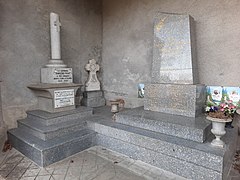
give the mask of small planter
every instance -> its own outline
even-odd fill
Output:
[[[110,100],[111,107],[111,111],[112,113],[116,113],[119,112],[119,102],[117,101],[112,100],[111,102]]]
[[[225,144],[220,138],[226,134],[225,127],[226,122],[230,122],[233,120],[229,118],[230,119],[225,119],[213,118],[209,116],[207,116],[207,119],[211,121],[212,121],[212,127],[211,132],[215,135],[216,139],[215,139],[210,143],[214,146],[221,147],[223,148]]]

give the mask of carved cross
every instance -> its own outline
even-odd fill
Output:
[[[98,64],[95,63],[97,62],[93,59],[91,59],[90,61],[89,59],[89,64],[86,64],[85,69],[88,71],[90,71],[90,73],[97,73],[95,72],[99,71],[100,68]]]
[[[56,26],[57,32],[60,32],[60,28],[61,24],[59,20],[55,20],[57,21],[54,21],[54,26]]]
[[[85,69],[89,72],[89,76],[87,81],[86,84],[86,91],[89,91],[100,90],[100,83],[97,77],[96,72],[99,71],[100,67],[96,62],[94,59],[90,59],[88,64],[86,64]]]

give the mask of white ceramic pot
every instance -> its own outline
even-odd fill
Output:
[[[210,143],[214,146],[221,147],[223,148],[225,144],[220,138],[226,134],[225,127],[226,122],[230,122],[233,120],[229,118],[230,119],[224,119],[214,118],[207,116],[207,119],[211,121],[212,121],[212,127],[211,131],[215,136],[216,138]]]

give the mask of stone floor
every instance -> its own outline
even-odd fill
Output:
[[[3,161],[0,166],[0,179],[15,180],[83,180],[182,180],[186,179],[166,171],[157,168],[149,165],[140,161],[131,159],[128,157],[123,155],[116,152],[111,151],[99,146],[96,146],[91,148],[63,160],[57,163],[51,165],[45,168],[40,168],[34,163],[16,150],[14,149],[6,153]]]

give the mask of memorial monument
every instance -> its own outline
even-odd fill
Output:
[[[198,77],[198,73],[195,49],[195,41],[193,21],[194,21],[192,17],[188,15],[171,14],[163,13],[159,13],[155,19],[154,30],[153,58],[152,67],[152,83],[145,86],[145,100],[144,109],[147,110],[191,117],[195,117],[203,112],[203,108],[205,104],[205,85],[199,84]]]
[[[77,89],[82,85],[73,83],[72,67],[68,69],[61,58],[61,47],[60,34],[61,26],[60,19],[58,14],[52,12],[50,15],[50,28],[51,50],[51,58],[48,63],[44,68],[41,68],[41,83],[27,86],[35,92],[38,97],[39,109],[50,112],[57,112],[75,109],[75,96]]]
[[[61,58],[60,29],[61,24],[59,19],[59,15],[51,12],[50,17],[51,54],[51,58],[46,66],[41,69],[41,83],[31,85],[27,86],[38,96],[38,108],[39,109],[27,112],[27,118],[18,121],[18,128],[12,129],[8,131],[8,137],[12,145],[18,150],[40,166],[46,166],[90,147],[94,145],[95,132],[88,129],[87,130],[85,117],[92,117],[93,109],[89,107],[85,107],[81,106],[76,108],[75,101],[75,96],[77,89],[82,85],[73,83],[72,67],[68,69]]]
[[[100,83],[97,76],[97,72],[100,70],[100,66],[98,65],[94,59],[91,59],[87,65],[86,63],[85,70],[89,72],[89,75],[87,80],[85,84],[85,91],[83,94],[82,104],[85,106],[96,107],[104,106],[106,101],[105,100],[103,96],[103,91],[101,91],[100,87]]]

